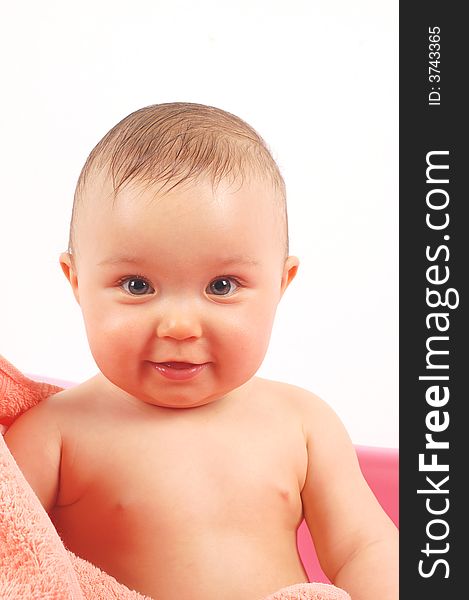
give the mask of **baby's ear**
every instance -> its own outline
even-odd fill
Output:
[[[289,256],[286,260],[284,265],[281,284],[281,298],[289,285],[296,275],[299,265],[299,259],[295,256]]]
[[[78,283],[78,279],[77,274],[71,254],[67,252],[60,253],[59,261],[61,267],[72,288],[75,298],[79,304]]]

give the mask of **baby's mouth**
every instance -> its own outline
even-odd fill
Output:
[[[194,367],[199,365],[193,363],[179,362],[163,362],[159,363],[154,363],[163,366],[165,366],[176,369],[185,369]]]
[[[208,363],[202,363],[200,364],[174,361],[155,363],[153,363],[154,367],[160,374],[162,376],[170,380],[177,381],[184,381],[189,380],[195,377],[204,370],[208,365]]]

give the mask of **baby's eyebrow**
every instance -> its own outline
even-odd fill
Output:
[[[115,264],[126,263],[131,263],[136,264],[142,262],[135,257],[120,255],[115,256],[107,258],[97,264],[97,266],[102,266]]]
[[[255,260],[248,256],[242,255],[237,255],[221,259],[214,259],[214,261],[217,265],[226,266],[241,264],[251,266],[259,266],[259,262]]]
[[[242,255],[235,255],[224,258],[214,258],[213,262],[221,266],[228,266],[241,264],[251,266],[259,266],[259,262],[248,256]],[[116,255],[118,256],[109,257],[98,263],[98,266],[110,265],[124,263],[137,264],[142,262],[141,260],[133,256],[121,255]]]

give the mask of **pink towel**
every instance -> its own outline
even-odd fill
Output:
[[[67,550],[57,533],[49,517],[18,467],[0,434],[0,600],[112,600],[153,600],[131,590],[103,571]],[[0,433],[4,432],[17,417],[43,399],[61,389],[57,386],[32,380],[21,373],[0,355]],[[350,595],[334,586],[320,583],[289,585],[264,600],[350,600]]]

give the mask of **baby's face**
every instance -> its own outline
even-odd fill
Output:
[[[110,200],[88,201],[78,222],[76,270],[71,266],[68,253],[61,256],[62,266],[71,283],[82,310],[91,351],[100,370],[114,385],[146,403],[167,407],[194,407],[212,402],[245,383],[256,373],[266,353],[278,302],[297,270],[298,258],[290,257],[284,262],[282,236],[271,188],[255,180],[230,187],[222,183],[214,192],[210,182],[178,186],[163,196],[137,185],[121,190],[113,208]],[[168,362],[191,363],[204,366],[182,371],[165,367]]]

